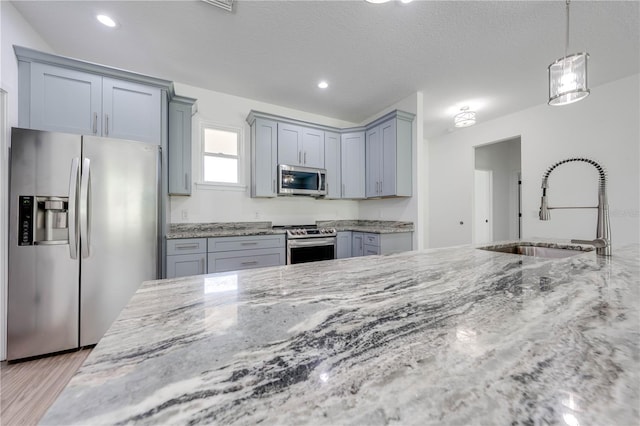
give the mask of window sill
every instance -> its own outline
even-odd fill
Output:
[[[195,182],[195,185],[198,190],[208,190],[227,191],[244,192],[248,189],[246,185],[238,184],[209,183]]]

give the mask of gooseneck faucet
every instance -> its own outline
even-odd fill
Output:
[[[596,240],[571,240],[572,243],[585,244],[589,244],[594,246],[598,255],[611,256],[611,236],[609,214],[606,187],[606,172],[603,167],[593,160],[585,158],[570,158],[558,162],[549,167],[543,176],[542,183],[542,194],[539,215],[540,220],[550,220],[550,209],[574,209],[597,208],[597,219]],[[597,170],[599,174],[598,197],[598,207],[548,207],[547,200],[548,178],[552,171],[559,166],[571,162],[585,162],[594,166]]]

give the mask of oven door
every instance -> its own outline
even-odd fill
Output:
[[[287,264],[294,264],[335,259],[336,237],[324,237],[320,238],[313,238],[293,239],[287,240]]]

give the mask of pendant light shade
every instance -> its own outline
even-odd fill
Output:
[[[587,69],[589,54],[585,52],[567,55],[569,40],[569,25],[570,21],[569,8],[570,0],[566,0],[566,26],[565,55],[548,66],[549,92],[548,104],[554,106],[566,105],[583,99],[590,94],[590,89],[588,88]]]

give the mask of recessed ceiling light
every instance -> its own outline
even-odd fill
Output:
[[[96,16],[97,20],[104,25],[108,27],[113,28],[117,26],[116,22],[110,17],[106,15],[102,14]]]
[[[406,4],[411,2],[414,0],[400,0],[402,4],[403,3]]]
[[[328,83],[326,81],[322,81],[318,83],[318,87],[322,89],[324,89],[328,88]]]

